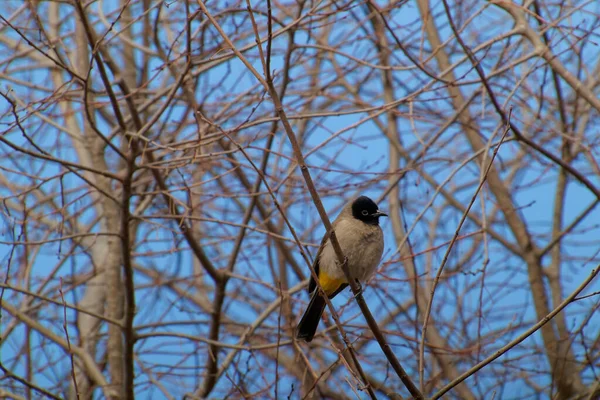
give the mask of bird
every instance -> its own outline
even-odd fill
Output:
[[[359,282],[368,279],[376,269],[382,257],[384,246],[383,232],[379,224],[379,218],[383,216],[387,217],[386,213],[381,211],[373,200],[363,195],[347,203],[333,223],[332,226],[343,253],[347,260],[350,278]],[[333,298],[349,285],[343,272],[336,253],[330,241],[330,232],[324,235],[313,263],[313,267],[323,290],[329,299]],[[312,341],[326,305],[325,299],[320,292],[312,275],[308,287],[311,297],[307,308],[299,322],[296,331],[296,338],[308,342]]]

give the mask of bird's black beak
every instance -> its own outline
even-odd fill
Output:
[[[377,211],[377,212],[370,215],[373,217],[379,217],[383,216],[388,217],[388,216],[385,212]]]

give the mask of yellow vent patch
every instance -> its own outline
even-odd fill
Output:
[[[346,283],[346,280],[343,278],[334,278],[328,275],[324,272],[320,270],[319,277],[319,282],[325,292],[328,296],[334,293],[342,284]]]

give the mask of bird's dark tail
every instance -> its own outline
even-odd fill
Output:
[[[326,304],[325,299],[320,294],[318,288],[316,288],[313,293],[311,299],[307,308],[298,325],[296,336],[298,339],[302,339],[308,342],[312,341],[325,308]]]

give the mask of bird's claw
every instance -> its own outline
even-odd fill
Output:
[[[362,286],[359,280],[357,279],[356,278],[355,282],[357,286],[357,290],[354,296],[356,299],[359,296],[361,296],[363,292]]]

